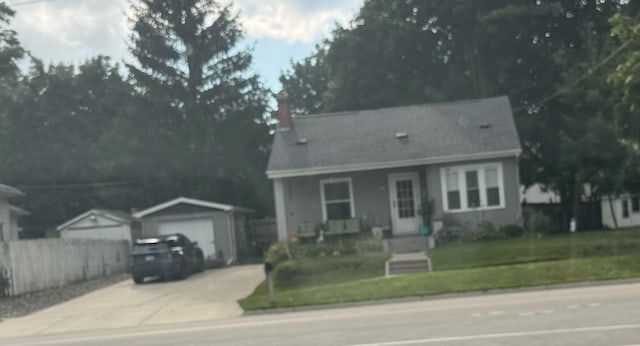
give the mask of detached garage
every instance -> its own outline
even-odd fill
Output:
[[[223,204],[184,197],[180,197],[136,213],[132,216],[141,221],[143,237],[149,237],[179,233],[186,236],[191,240],[197,242],[202,249],[206,258],[211,260],[216,259],[230,264],[238,259],[238,254],[246,250],[246,230],[247,218],[253,211],[249,209]]]
[[[133,218],[127,213],[121,211],[101,209],[92,209],[76,217],[57,227],[57,229],[60,233],[60,237],[66,239],[92,239],[115,240],[128,240],[131,244],[132,238],[132,228]]]

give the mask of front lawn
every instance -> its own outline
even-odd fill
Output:
[[[295,262],[295,269],[291,276],[283,277],[276,281],[276,290],[281,291],[332,284],[337,284],[361,279],[379,277],[385,275],[385,263],[389,256],[385,253],[367,253],[362,255],[340,256],[331,256],[312,258],[304,258]],[[255,290],[253,295],[264,295],[268,294],[266,282],[262,282]]]
[[[245,310],[250,310],[328,304],[418,296],[425,296],[439,294],[545,285],[640,277],[640,255],[626,255],[563,260],[491,267],[413,274],[387,278],[382,277],[356,280],[336,284],[316,285],[281,291],[276,294],[275,304],[271,305],[265,292],[257,292],[239,302]]]
[[[380,253],[349,256],[331,256],[299,259],[295,261],[287,261],[289,268],[288,274],[277,280],[276,304],[269,305],[266,284],[261,284],[252,295],[239,302],[245,310],[350,302],[449,293],[603,280],[640,277],[640,228],[611,231],[583,232],[548,236],[540,239],[528,238],[446,245],[433,250],[429,254],[432,260],[434,272],[384,278],[384,263],[388,256]]]
[[[633,229],[583,232],[547,236],[541,239],[531,238],[513,239],[497,241],[452,244],[434,249],[429,254],[433,262],[433,267],[435,271],[455,269],[484,267],[491,266],[577,258],[623,255],[640,253],[640,229]]]

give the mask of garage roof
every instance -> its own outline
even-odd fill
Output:
[[[212,202],[190,198],[184,197],[180,197],[158,205],[157,205],[136,213],[132,216],[135,218],[140,218],[157,212],[174,206],[180,204],[186,204],[219,210],[229,212],[253,212],[253,210],[245,208],[224,204]]]
[[[127,224],[131,224],[132,220],[133,220],[132,216],[125,212],[115,210],[101,209],[92,209],[82,214],[81,214],[57,227],[57,230],[60,231],[92,215],[98,215],[104,217],[113,221],[119,222]]]

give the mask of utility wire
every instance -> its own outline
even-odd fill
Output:
[[[25,0],[27,1],[22,1],[9,4],[12,7],[22,6],[27,5],[39,3],[44,2],[48,2],[57,1],[55,0]]]
[[[569,91],[583,81],[591,76],[595,72],[601,68],[623,51],[636,39],[634,38],[627,40],[612,52],[611,54],[588,70],[583,76],[575,80],[562,88],[553,94],[542,99],[528,106],[524,106],[514,109],[514,112],[519,112],[526,109],[537,106],[538,107],[544,104]]]

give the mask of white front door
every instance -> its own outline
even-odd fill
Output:
[[[205,258],[215,258],[216,252],[214,230],[212,219],[194,219],[190,220],[176,220],[158,221],[158,235],[169,235],[177,233],[181,233],[191,240],[197,242],[199,247],[203,250]]]
[[[407,234],[416,234],[420,232],[421,223],[420,216],[418,212],[420,201],[419,195],[420,195],[419,181],[417,173],[405,173],[401,174],[389,174],[389,188],[390,196],[393,233],[398,235]]]

